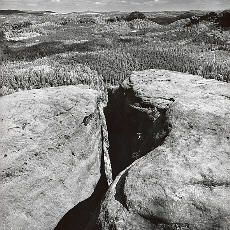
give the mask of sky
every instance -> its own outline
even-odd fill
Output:
[[[77,11],[75,12],[90,11],[146,11],[150,12],[150,11],[173,10],[193,10],[197,9],[202,10],[215,10],[230,9],[230,0],[94,0],[96,1],[90,0],[0,0],[0,9],[8,9],[31,10],[49,10],[57,12],[70,12]]]

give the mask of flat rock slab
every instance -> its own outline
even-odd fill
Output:
[[[129,79],[124,82],[122,87],[127,101],[137,101],[138,106],[148,110],[150,115],[156,119],[152,121],[157,123],[157,112],[164,113],[165,121],[169,128],[169,132],[163,143],[143,157],[139,159],[119,174],[108,192],[101,208],[100,219],[101,229],[159,229],[208,230],[221,229],[226,230],[230,229],[230,85],[226,83],[204,79],[198,76],[162,70],[150,70],[141,72],[135,72]]]
[[[11,95],[0,97],[0,208],[0,230],[46,230],[54,229],[61,218],[72,208],[80,202],[86,199],[92,194],[97,183],[101,175],[100,173],[102,149],[102,138],[101,129],[102,123],[98,107],[101,102],[100,95],[97,91],[90,89],[86,86],[64,86],[66,87],[49,88],[18,92]]]

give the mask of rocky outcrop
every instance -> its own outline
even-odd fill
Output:
[[[116,139],[112,145],[111,160],[117,152],[120,158],[124,157],[126,161],[126,168],[117,177],[107,193],[100,210],[99,227],[104,230],[109,229],[123,230],[128,229],[154,229],[158,230],[162,229],[205,230],[222,229],[226,230],[230,229],[230,123],[230,86],[226,83],[210,80],[206,80],[198,76],[160,70],[150,70],[141,72],[136,72],[118,89],[111,93],[115,99],[114,104],[116,109],[119,99],[122,110],[112,117],[111,110],[109,120],[111,124],[117,119],[115,128],[109,127],[114,133],[109,136]],[[117,127],[122,120],[125,119],[121,125],[129,121],[129,125],[124,128]],[[117,147],[119,140],[126,140],[125,146]],[[132,148],[135,138],[140,141]],[[132,159],[133,153],[140,159]],[[129,156],[123,156],[126,150]],[[119,173],[118,165],[115,173]],[[127,139],[129,133],[132,138]],[[118,136],[119,131],[123,132]],[[119,154],[120,149],[123,154]],[[148,148],[143,147],[147,144]]]
[[[104,139],[104,135],[106,131],[105,122],[102,112],[103,106],[100,93],[85,86],[67,86],[62,87],[25,91],[16,93],[6,96],[0,97],[0,179],[0,229],[5,230],[47,230],[54,229],[60,220],[71,208],[90,197],[99,181],[101,177],[101,162],[105,162],[107,174],[109,178],[110,166],[108,156],[106,154],[107,144]],[[92,212],[94,207],[90,207]]]

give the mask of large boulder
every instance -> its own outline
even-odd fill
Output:
[[[119,174],[107,193],[101,208],[99,220],[101,229],[105,230],[110,229],[122,230],[127,229],[133,230],[146,229],[161,229],[206,230],[221,229],[226,230],[230,229],[230,84],[213,80],[207,80],[197,76],[162,70],[149,70],[141,72],[135,72],[129,79],[125,81],[120,89],[125,105],[123,109],[129,119],[136,120],[140,119],[140,113],[144,113],[147,120],[152,122],[152,126],[150,123],[142,129],[143,135],[138,130],[137,137],[146,139],[146,134],[154,133],[151,139],[158,139],[161,135],[161,141],[156,145],[152,144],[152,149],[146,155],[139,158]],[[139,115],[133,112],[130,116],[130,110],[139,111]],[[143,140],[140,144],[139,150],[144,149],[140,146],[147,141]],[[137,132],[137,128],[133,129],[131,122],[129,128]]]
[[[69,210],[82,201],[90,197],[101,176],[101,163],[103,155],[103,144],[102,131],[106,129],[103,126],[105,121],[101,112],[103,104],[100,93],[87,87],[88,86],[66,86],[54,88],[39,89],[27,91],[23,91],[6,96],[0,97],[0,201],[0,230],[46,230],[54,229],[58,222]]]

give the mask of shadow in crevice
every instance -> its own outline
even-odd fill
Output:
[[[144,102],[131,91],[125,89],[119,88],[114,88],[108,89],[108,104],[104,111],[107,125],[109,142],[109,150],[110,158],[112,163],[113,179],[123,170],[136,160],[145,155],[162,144],[170,131],[170,125],[167,118],[166,109],[162,109],[155,106],[150,103]]]
[[[65,215],[60,221],[56,227],[55,230],[95,230],[97,229],[97,221],[100,209],[100,205],[108,188],[107,180],[104,171],[104,162],[103,157],[102,155],[101,166],[101,177],[92,195],[87,199],[81,202],[73,208],[67,213]]]
[[[126,202],[126,197],[124,193],[124,189],[126,178],[127,174],[128,176],[128,171],[126,171],[120,178],[116,186],[116,188],[115,199],[119,202],[128,210],[128,208]]]

